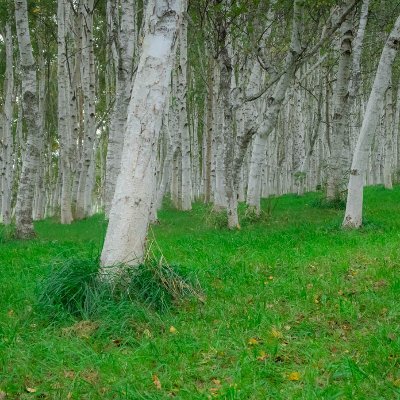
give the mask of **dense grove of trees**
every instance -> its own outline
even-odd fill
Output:
[[[177,209],[190,210],[193,201],[200,200],[212,204],[215,211],[227,210],[228,228],[239,228],[238,202],[246,202],[250,213],[259,214],[261,197],[323,189],[329,202],[348,200],[343,226],[358,227],[362,224],[362,186],[383,183],[388,190],[398,177],[400,165],[400,104],[399,63],[396,57],[400,41],[399,6],[394,0],[5,0],[0,4],[0,207],[2,224],[11,224],[15,219],[17,236],[24,239],[34,235],[33,221],[56,215],[64,225],[104,210],[109,222],[101,263],[106,267],[121,263],[135,265],[142,259],[149,222],[155,221],[164,196],[169,195]]]

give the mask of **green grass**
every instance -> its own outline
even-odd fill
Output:
[[[400,399],[400,186],[389,192],[378,186],[365,190],[365,227],[356,232],[339,229],[344,210],[316,207],[320,194],[308,194],[303,197],[290,195],[275,199],[271,217],[265,216],[258,222],[244,221],[240,231],[231,232],[223,228],[216,228],[208,208],[198,203],[190,213],[177,212],[167,207],[159,213],[161,223],[150,228],[155,239],[153,251],[162,253],[170,264],[179,266],[180,272],[196,275],[206,295],[206,303],[188,301],[161,313],[138,302],[102,300],[95,312],[82,321],[62,310],[56,318],[38,305],[40,282],[58,265],[73,259],[94,260],[99,254],[105,230],[102,215],[63,227],[50,219],[35,224],[38,236],[34,241],[16,242],[7,234],[0,241],[0,389],[11,399],[196,399],[360,399],[377,400]],[[289,380],[292,372],[299,372],[299,380]],[[271,200],[265,200],[264,209],[271,209]],[[153,382],[155,375],[161,383],[161,390]],[[172,325],[177,332],[169,332]],[[30,394],[27,388],[36,389]]]

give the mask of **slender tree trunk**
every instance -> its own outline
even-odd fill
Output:
[[[121,169],[117,179],[116,188],[110,212],[109,223],[101,257],[102,273],[108,274],[111,280],[122,271],[118,264],[133,266],[140,264],[143,259],[150,214],[150,209],[154,194],[155,186],[155,178],[154,174],[158,141],[165,106],[169,92],[170,75],[172,70],[177,32],[182,12],[182,2],[178,0],[149,0],[147,10],[145,35],[139,64],[133,86],[131,99],[128,110],[128,115],[121,164]]]
[[[384,185],[386,189],[393,189],[392,178],[393,152],[393,100],[392,87],[391,82],[386,93],[385,125],[384,126],[384,139],[385,137],[384,146],[384,166],[383,171]]]
[[[11,224],[11,205],[12,195],[13,173],[13,138],[12,134],[13,118],[13,99],[14,83],[13,60],[13,48],[11,28],[10,22],[7,22],[5,28],[5,34],[4,34],[6,49],[6,71],[5,75],[6,79],[5,86],[5,93],[3,113],[3,122],[2,155],[3,166],[1,172],[1,195],[2,201],[1,205],[2,219],[3,224]]]
[[[327,200],[340,199],[345,186],[345,180],[349,165],[349,120],[348,103],[351,72],[352,54],[353,29],[351,16],[349,14],[341,26],[341,36],[339,64],[336,83],[333,95],[333,114],[332,123],[331,152],[328,162]]]
[[[121,19],[119,25],[119,32],[117,38],[116,54],[117,60],[117,67],[116,88],[115,101],[111,117],[109,131],[109,136],[107,152],[106,171],[105,204],[106,215],[108,215],[111,207],[112,199],[114,194],[116,181],[120,168],[121,156],[124,137],[123,138],[127,116],[127,111],[130,99],[131,91],[133,57],[134,53],[136,33],[135,30],[135,0],[121,0]]]
[[[343,222],[343,226],[349,228],[359,228],[362,223],[363,190],[369,152],[379,120],[383,105],[385,93],[390,83],[392,65],[399,48],[400,36],[400,17],[398,17],[392,31],[387,40],[383,49],[374,82],[368,102],[362,126],[353,157],[348,188],[348,192],[345,216]]]
[[[40,161],[40,153],[42,145],[42,130],[39,125],[38,112],[38,97],[37,88],[36,65],[33,55],[29,30],[27,6],[26,0],[15,0],[15,16],[21,66],[22,96],[22,104],[27,133],[26,153],[23,162],[17,197],[16,212],[16,233],[19,238],[28,238],[34,236],[33,217],[33,206],[34,192],[36,177]]]
[[[84,98],[84,128],[83,151],[81,157],[79,176],[79,181],[77,191],[76,214],[76,219],[81,219],[87,217],[92,199],[91,187],[90,179],[88,179],[89,170],[93,154],[96,131],[95,98],[95,68],[93,34],[93,12],[94,0],[85,0],[81,5],[82,22],[84,20],[82,39],[82,87]]]
[[[179,130],[181,137],[182,170],[181,207],[182,210],[191,210],[192,206],[192,193],[191,160],[190,133],[188,120],[187,99],[188,88],[187,73],[187,65],[188,49],[187,45],[188,23],[186,17],[182,21],[179,38],[179,60],[177,86],[178,84],[177,93],[179,120]]]
[[[68,19],[67,10],[69,6],[64,0],[58,0],[57,23],[58,21],[58,59],[57,57],[58,67],[57,75],[58,83],[58,132],[60,143],[60,162],[62,179],[61,198],[61,224],[69,224],[73,221],[72,212],[71,183],[71,166],[69,156],[70,156],[71,136],[71,120],[69,116],[69,80],[66,47],[66,20]]]

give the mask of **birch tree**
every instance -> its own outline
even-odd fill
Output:
[[[345,215],[343,223],[343,226],[347,228],[359,228],[362,224],[363,192],[369,152],[383,107],[386,92],[389,86],[392,72],[392,66],[399,48],[400,40],[400,17],[398,17],[392,30],[384,46],[379,63],[367,105],[365,114],[354,153],[351,167]]]
[[[132,77],[134,50],[136,46],[135,6],[136,2],[133,0],[121,0],[121,17],[118,19],[118,0],[111,5],[117,13],[113,16],[118,22],[116,27],[117,31],[113,35],[113,47],[116,66],[116,87],[115,100],[110,120],[106,167],[105,198],[105,210],[108,215],[114,193],[116,181],[120,168],[120,164],[127,114],[127,110],[130,98]]]
[[[165,106],[169,92],[169,85],[175,52],[177,35],[183,8],[181,0],[148,0],[145,19],[145,32],[139,64],[133,84],[131,100],[128,109],[128,115],[122,152],[121,167],[110,212],[109,223],[101,256],[102,273],[107,275],[112,279],[121,272],[120,264],[132,266],[137,265],[143,260],[151,206],[154,197],[156,158],[158,142]]]
[[[349,141],[349,118],[348,103],[351,72],[353,31],[352,16],[349,14],[343,22],[340,31],[340,53],[336,84],[334,89],[333,104],[334,111],[332,121],[332,132],[330,146],[330,155],[328,163],[327,199],[330,200],[340,199],[344,184],[343,180],[347,173],[349,161],[350,144]]]
[[[12,38],[11,25],[10,21],[7,21],[3,35],[5,41],[6,59],[5,90],[4,103],[2,115],[2,123],[3,135],[1,139],[2,141],[2,151],[1,188],[1,196],[2,200],[1,204],[2,220],[3,224],[11,224],[11,206],[12,194],[13,172],[13,137],[12,133],[13,121],[13,108],[14,86],[13,48],[13,42]]]
[[[19,238],[28,238],[34,236],[33,217],[33,206],[35,183],[40,160],[39,158],[42,145],[42,130],[39,124],[38,113],[39,115],[36,70],[37,66],[33,54],[28,19],[27,4],[26,0],[15,0],[15,17],[20,59],[21,68],[22,102],[23,113],[26,125],[27,135],[26,149],[21,172],[17,197],[16,212],[16,233]]]

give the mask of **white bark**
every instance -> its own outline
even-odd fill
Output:
[[[44,132],[46,113],[46,73],[45,62],[43,54],[43,44],[39,38],[38,43],[38,69],[39,73],[38,94],[38,113],[37,117],[39,126],[42,131],[38,133],[40,137],[44,138]],[[38,166],[38,170],[36,176],[36,181],[34,198],[33,217],[34,220],[40,220],[44,219],[45,207],[44,168],[45,170],[44,161],[44,140],[42,139],[40,148],[39,161],[42,161]]]
[[[182,172],[181,182],[182,184],[180,205],[182,210],[191,210],[192,206],[192,188],[191,165],[190,130],[189,132],[187,105],[187,94],[188,90],[187,73],[187,64],[188,50],[187,45],[188,23],[186,18],[183,18],[179,36],[179,60],[177,86],[177,98],[179,117],[179,130],[181,138],[181,158],[182,164],[181,168]]]
[[[16,222],[17,236],[21,238],[28,238],[34,235],[34,230],[32,217],[33,207],[34,190],[43,138],[41,136],[42,131],[37,117],[39,112],[38,107],[37,81],[36,74],[36,64],[33,55],[29,30],[27,6],[26,0],[15,0],[15,16],[21,66],[22,94],[22,101],[24,117],[27,129],[27,135],[26,152],[23,163],[17,197],[16,212]]]
[[[386,42],[383,49],[373,85],[368,102],[360,133],[355,150],[351,167],[345,216],[343,223],[343,227],[353,228],[357,228],[361,226],[362,222],[363,190],[369,150],[377,127],[384,102],[384,96],[390,82],[392,65],[399,48],[400,36],[400,17],[398,17],[393,29]]]
[[[155,188],[154,174],[158,141],[165,106],[169,92],[169,84],[175,50],[175,45],[182,7],[181,0],[153,0],[148,3],[146,18],[146,27],[141,56],[133,86],[131,99],[128,110],[128,115],[121,164],[121,169],[117,179],[116,188],[110,212],[109,223],[101,258],[103,268],[102,272],[110,275],[112,280],[121,270],[117,264],[124,264],[132,266],[140,264],[143,259],[150,214],[150,210]]]
[[[58,24],[58,54],[57,63],[58,69],[57,73],[58,85],[58,132],[60,143],[60,162],[62,179],[61,198],[61,224],[69,224],[73,221],[72,212],[71,183],[71,176],[70,149],[72,138],[71,125],[71,120],[69,116],[69,96],[70,92],[66,48],[66,33],[67,5],[64,0],[58,0],[57,22]]]
[[[392,178],[393,152],[393,99],[392,88],[391,83],[387,89],[386,96],[385,123],[384,128],[384,136],[385,140],[384,147],[384,162],[383,175],[384,185],[386,189],[393,189]]]
[[[4,224],[11,224],[11,205],[12,191],[13,169],[13,138],[12,134],[13,116],[13,99],[14,83],[13,60],[13,48],[11,28],[10,22],[6,22],[4,37],[5,39],[6,55],[5,92],[3,112],[2,118],[3,122],[2,126],[3,130],[2,143],[2,151],[1,155],[2,159],[1,182],[1,196],[2,200],[1,204],[2,222]]]
[[[84,218],[90,214],[92,195],[91,191],[92,187],[88,176],[90,165],[92,159],[96,130],[95,105],[95,76],[93,30],[93,12],[94,0],[84,0],[81,4],[80,12],[84,23],[82,33],[82,87],[84,98],[84,129],[83,150],[81,156],[78,187],[76,201],[76,219],[80,219]]]
[[[121,156],[123,144],[125,127],[127,116],[127,109],[129,104],[131,92],[133,58],[136,39],[135,24],[135,0],[121,0],[121,19],[119,25],[116,50],[117,66],[115,101],[109,127],[109,136],[107,152],[106,171],[105,204],[106,214],[108,215],[114,193],[116,181],[120,168]]]
[[[352,19],[349,14],[341,26],[340,51],[339,63],[336,82],[333,95],[333,110],[331,143],[331,153],[328,162],[327,200],[339,199],[345,186],[345,179],[349,166],[349,153],[350,149],[348,128],[349,124],[348,100],[349,96],[350,75],[352,59],[352,50],[353,32]]]

